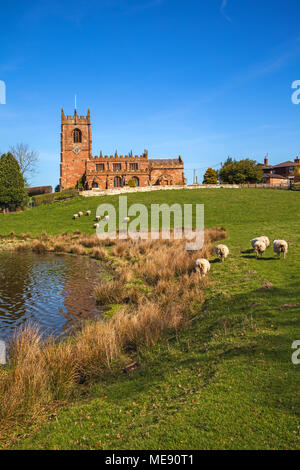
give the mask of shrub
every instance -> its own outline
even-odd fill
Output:
[[[132,179],[130,180],[129,180],[127,184],[128,184],[129,187],[136,187],[136,182]]]
[[[39,206],[52,203],[63,200],[73,198],[77,196],[78,196],[78,190],[74,189],[67,189],[60,192],[55,193],[45,194],[31,197],[35,206]]]

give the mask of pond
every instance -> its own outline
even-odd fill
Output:
[[[93,294],[94,286],[100,281],[102,272],[100,264],[93,260],[77,256],[44,254],[46,255],[39,255],[29,252],[20,253],[14,252],[0,252],[0,339],[5,340],[9,339],[17,328],[21,327],[27,322],[38,324],[43,332],[48,335],[52,334],[56,336],[69,332],[71,327],[78,325],[78,321],[94,318],[102,313],[96,304]]]

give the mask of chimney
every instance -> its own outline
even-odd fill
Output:
[[[268,159],[267,155],[264,159],[264,166],[269,166]]]
[[[299,157],[296,157],[294,161],[296,164],[300,164],[300,160]]]

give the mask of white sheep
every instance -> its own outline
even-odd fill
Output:
[[[109,215],[105,215],[104,220],[107,221],[109,220]]]
[[[79,211],[81,212],[78,212],[78,216],[81,217],[83,216],[83,212]]]
[[[78,214],[74,214],[73,217],[73,219],[76,219],[80,216]]]
[[[99,224],[97,223],[96,222],[93,226],[94,230],[95,229],[99,228]]]
[[[215,247],[216,256],[217,255],[222,263],[223,263],[229,254],[229,250],[227,246],[222,244],[220,244]]]
[[[123,221],[123,223],[127,223],[131,220],[130,219],[129,217],[125,217]]]
[[[266,246],[266,248],[269,247],[270,243],[269,238],[265,236],[259,236],[261,237],[257,237],[251,240],[251,245],[254,250],[254,246],[256,242],[256,241],[260,240],[263,241]]]
[[[257,239],[253,246],[254,250],[256,253],[257,259],[260,255],[261,258],[266,249],[267,248],[265,243],[261,240],[263,239]]]
[[[101,219],[101,216],[96,216],[95,219],[98,223]]]
[[[89,210],[86,211],[86,216],[90,216],[91,215],[91,211]]]
[[[206,259],[197,259],[194,264],[195,271],[200,274],[201,277],[204,277],[210,270],[210,264],[208,260]]]
[[[284,258],[286,258],[286,255],[288,251],[288,243],[284,240],[273,240],[273,249],[274,253],[276,253],[278,258],[280,258],[280,254],[282,253],[284,254]]]
[[[266,236],[260,236],[262,237],[258,237],[265,243],[267,249],[270,245],[270,242],[268,237]]]

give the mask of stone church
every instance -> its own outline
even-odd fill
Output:
[[[101,151],[99,156],[92,156],[92,137],[90,111],[88,110],[87,116],[78,116],[76,109],[73,116],[65,116],[62,108],[61,115],[61,152],[60,175],[60,190],[78,186],[80,181],[86,190],[94,188],[106,189],[119,188],[128,185],[144,186],[159,185],[182,185],[186,183],[184,172],[184,165],[181,157],[169,159],[149,159],[147,150],[139,157],[131,152],[127,155],[118,155],[116,151],[112,156],[103,156]]]

